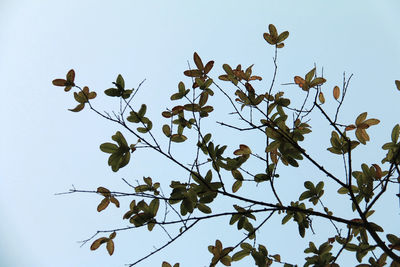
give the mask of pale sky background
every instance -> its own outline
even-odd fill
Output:
[[[120,178],[125,178],[133,182],[147,175],[161,181],[166,189],[171,179],[185,179],[186,175],[152,153],[132,154],[131,165],[114,174],[107,165],[107,156],[98,149],[99,144],[110,140],[118,127],[85,110],[77,114],[66,111],[76,105],[72,95],[52,86],[51,81],[56,78],[63,78],[69,69],[75,68],[77,84],[88,86],[100,95],[94,103],[102,110],[118,109],[118,101],[104,97],[103,91],[110,87],[119,73],[124,76],[127,87],[135,87],[146,78],[134,104],[148,103],[148,116],[154,119],[154,127],[158,137],[162,139],[161,126],[164,122],[159,115],[166,107],[172,107],[168,96],[175,91],[179,81],[191,82],[182,75],[195,50],[205,60],[216,60],[212,76],[222,74],[222,63],[249,65],[254,63],[253,72],[265,77],[259,86],[268,86],[271,77],[273,49],[261,38],[270,23],[275,24],[279,31],[289,30],[290,35],[279,55],[279,70],[276,89],[296,97],[303,93],[297,87],[279,85],[291,81],[295,75],[304,75],[316,63],[318,67],[324,67],[326,106],[331,115],[336,107],[330,92],[335,85],[341,86],[343,72],[354,75],[340,118],[343,123],[352,123],[358,114],[368,110],[369,116],[380,119],[382,123],[369,129],[372,142],[354,153],[354,166],[358,170],[361,163],[379,163],[385,153],[379,148],[389,140],[392,127],[399,122],[398,113],[400,94],[395,88],[394,79],[400,79],[400,50],[399,19],[400,3],[396,1],[193,1],[54,1],[38,0],[24,1],[0,0],[0,88],[1,92],[0,175],[0,266],[43,267],[123,266],[136,260],[167,240],[163,231],[156,229],[151,233],[141,229],[118,234],[115,240],[116,250],[111,258],[103,247],[93,253],[89,249],[90,244],[80,248],[78,241],[88,238],[97,231],[127,226],[127,222],[121,220],[129,201],[121,201],[122,208],[111,207],[98,215],[96,207],[101,198],[96,195],[77,194],[54,196],[71,188],[94,190],[99,186],[117,190],[129,190]],[[211,256],[207,249],[218,237],[226,247],[237,243],[243,235],[227,224],[229,218],[200,225],[183,238],[138,266],[161,266],[162,260],[187,266],[208,266]],[[325,239],[318,240],[319,232],[324,239],[335,234],[326,221],[315,219],[315,237],[309,230],[303,240],[297,235],[297,225],[292,222],[280,228],[281,216],[277,216],[258,235],[272,255],[280,252],[283,260],[301,265],[305,262],[303,252],[311,240],[322,243]],[[311,155],[321,160],[328,169],[338,174],[343,173],[341,159],[325,152],[329,145],[330,131],[328,124],[313,117],[313,132],[304,143]],[[324,180],[332,193],[338,189],[304,160],[302,169],[289,168],[282,172],[277,187],[287,201],[300,195],[304,180]],[[374,220],[393,233],[399,234],[399,204],[395,196],[397,185],[378,204],[377,214]],[[239,143],[247,142],[246,138],[212,123],[224,119],[211,116],[208,120],[209,129],[218,131],[213,137],[215,143],[233,144],[230,153]],[[326,193],[326,204],[338,214],[347,215],[346,197]],[[225,117],[231,110],[216,98],[212,104],[228,109],[218,113]],[[345,256],[340,262],[344,266],[354,266],[354,258]],[[254,261],[249,258],[232,266],[247,266]],[[258,187],[254,197],[263,197],[266,193]],[[258,144],[252,139],[252,148]],[[131,137],[129,143],[137,140]]]

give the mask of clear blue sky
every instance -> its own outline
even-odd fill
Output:
[[[0,5],[0,82],[1,97],[0,170],[0,266],[36,267],[99,266],[119,266],[136,260],[166,239],[161,229],[149,234],[139,230],[117,235],[115,254],[110,258],[103,248],[91,253],[88,245],[82,248],[75,242],[90,237],[95,231],[127,225],[121,219],[124,209],[109,209],[98,215],[96,207],[101,198],[95,195],[77,195],[55,196],[54,193],[67,191],[72,185],[81,189],[94,189],[101,185],[113,189],[128,190],[120,178],[135,180],[145,175],[154,177],[167,185],[170,179],[177,179],[184,174],[174,170],[168,175],[169,165],[154,166],[163,162],[160,157],[148,154],[132,158],[132,165],[115,174],[106,166],[107,156],[98,149],[99,144],[109,140],[118,128],[87,111],[75,114],[66,110],[75,106],[72,95],[52,86],[51,81],[55,78],[62,78],[69,69],[74,68],[77,74],[77,83],[88,86],[99,93],[108,88],[120,72],[124,76],[127,86],[134,87],[146,77],[145,82],[135,104],[148,103],[150,117],[156,118],[165,107],[172,106],[168,98],[184,77],[182,73],[195,50],[206,60],[216,60],[214,75],[220,74],[222,63],[249,65],[255,63],[253,71],[265,77],[262,85],[268,84],[273,68],[272,62],[273,50],[261,37],[270,23],[276,24],[278,31],[289,30],[290,35],[285,48],[280,51],[278,84],[292,81],[294,75],[302,75],[316,64],[324,69],[324,75],[328,81],[325,87],[327,97],[333,105],[331,90],[335,84],[341,85],[343,70],[354,75],[341,117],[343,123],[351,123],[360,112],[368,111],[370,116],[381,119],[380,125],[371,130],[372,146],[357,151],[354,165],[378,163],[384,155],[379,148],[388,141],[392,127],[399,122],[398,109],[400,94],[394,87],[394,79],[400,79],[399,1],[394,1],[176,1],[53,1],[47,0],[23,1],[1,0]],[[215,221],[215,224],[204,224],[184,238],[139,266],[161,266],[162,259],[182,263],[181,266],[206,266],[211,258],[206,246],[218,238],[231,245],[242,237],[231,228],[224,229],[226,221]],[[302,252],[310,239],[314,238],[311,233],[297,243],[285,243],[293,235],[297,235],[296,225],[287,227],[267,228],[260,234],[272,255],[283,250],[284,260],[302,263]],[[314,170],[289,168],[278,188],[289,193],[307,179],[326,179]],[[399,232],[393,227],[399,224],[399,207],[392,190],[388,197],[379,203],[381,220],[387,228]],[[315,155],[329,146],[328,124],[316,121],[314,125],[315,135],[306,143]],[[340,161],[333,160],[324,152],[320,157],[331,170],[341,171]],[[118,102],[108,104],[100,96],[97,102],[101,110],[118,109]],[[226,129],[222,129],[215,137],[215,141],[237,143],[234,138],[226,138]],[[289,93],[297,88],[278,86],[277,90],[283,90]],[[329,197],[326,201],[340,206],[341,201]],[[163,122],[161,119],[154,124],[159,130]],[[248,261],[233,266],[247,266]],[[319,231],[324,232],[323,223]]]

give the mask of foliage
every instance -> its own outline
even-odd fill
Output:
[[[329,116],[323,106],[327,101],[322,91],[326,78],[318,76],[316,66],[304,75],[296,75],[292,84],[300,87],[299,95],[305,98],[301,107],[294,106],[290,98],[285,98],[283,92],[275,90],[278,51],[289,36],[289,31],[278,32],[275,26],[271,24],[263,36],[267,43],[275,48],[274,62],[275,70],[268,90],[259,89],[257,83],[264,78],[253,74],[253,65],[243,69],[240,64],[234,69],[228,64],[222,64],[223,73],[217,77],[228,87],[234,87],[233,95],[210,76],[215,61],[208,61],[205,65],[198,54],[194,53],[193,58],[195,67],[184,71],[184,75],[191,79],[191,89],[182,82],[178,82],[178,91],[173,93],[169,99],[176,104],[160,114],[169,122],[155,127],[165,135],[158,139],[153,127],[153,121],[146,116],[147,106],[142,103],[139,109],[133,109],[131,102],[142,84],[135,89],[125,89],[125,79],[119,74],[113,87],[104,91],[106,96],[120,98],[120,111],[113,116],[99,111],[91,104],[97,95],[86,86],[82,88],[75,84],[75,71],[70,69],[65,79],[55,79],[53,85],[63,87],[66,92],[74,88],[79,90],[73,94],[79,105],[70,111],[78,112],[84,109],[86,104],[97,114],[121,126],[132,137],[137,139],[136,144],[129,144],[122,132],[118,131],[110,138],[117,143],[106,142],[100,145],[100,150],[109,154],[108,164],[114,172],[127,166],[137,149],[149,149],[164,156],[169,161],[183,169],[189,175],[187,180],[171,180],[169,191],[152,178],[146,177],[137,186],[127,185],[134,188],[134,192],[114,192],[102,186],[93,192],[104,197],[96,209],[100,212],[108,207],[110,202],[120,208],[118,198],[130,196],[132,200],[122,216],[122,220],[128,220],[131,226],[126,228],[98,231],[96,233],[112,233],[107,237],[101,237],[92,242],[91,249],[95,250],[105,243],[110,256],[114,251],[114,240],[117,232],[146,226],[149,232],[158,226],[166,230],[170,239],[165,245],[131,264],[133,266],[174,242],[198,223],[218,217],[230,217],[229,224],[245,235],[234,244],[225,247],[219,239],[207,248],[211,254],[210,267],[219,264],[228,266],[249,256],[253,258],[255,266],[263,267],[278,264],[288,267],[296,265],[289,259],[282,259],[278,253],[271,254],[257,236],[262,235],[260,231],[272,216],[281,216],[283,225],[289,222],[296,223],[301,238],[312,231],[312,219],[317,216],[331,223],[337,233],[318,246],[311,241],[304,251],[306,255],[304,266],[339,266],[338,260],[343,251],[353,252],[360,266],[400,266],[400,238],[394,234],[385,232],[383,228],[372,221],[375,205],[389,187],[399,183],[400,144],[399,140],[400,126],[395,124],[390,136],[391,140],[381,147],[388,152],[381,162],[370,165],[363,163],[360,170],[355,170],[352,161],[352,151],[370,142],[369,128],[380,123],[379,119],[367,118],[367,111],[355,116],[355,123],[338,124],[338,115],[348,88],[351,77],[345,78],[341,90],[338,85],[333,88],[331,105],[337,105],[335,116]],[[227,154],[228,146],[218,143],[201,123],[212,115],[214,107],[206,104],[215,94],[215,90],[225,97],[235,116],[245,123],[246,127],[219,122],[224,127],[238,131],[246,131],[249,137],[259,135],[266,141],[254,149],[247,144],[235,144],[232,155]],[[308,153],[302,143],[311,132],[310,114],[318,114],[331,125],[330,151],[333,157],[343,157],[345,176],[327,170],[316,158]],[[285,183],[279,174],[282,168],[299,166],[303,160],[308,160],[321,174],[337,184],[337,189],[326,189],[324,181],[304,182],[305,190],[288,202],[282,200],[275,187],[275,182]],[[322,201],[327,194],[347,197],[354,214],[354,218],[336,217],[333,211],[339,207],[327,207]],[[197,153],[190,167],[173,153],[173,147],[183,143]],[[251,194],[244,196],[238,194],[253,184],[260,185],[260,190],[265,190],[264,184],[274,193],[267,199],[253,199]],[[212,208],[219,204],[220,195],[232,200],[233,205],[222,212],[214,212]],[[265,172],[255,174],[246,168],[250,158],[265,166]],[[176,215],[177,220],[167,220],[166,215],[169,211]],[[178,232],[173,235],[168,232],[174,225],[180,226]],[[343,234],[338,225],[347,226],[347,234]],[[167,140],[166,146],[160,145],[160,139]],[[164,260],[162,267],[173,266]],[[386,241],[377,233],[386,233]],[[395,81],[396,88],[400,90],[400,81]],[[74,189],[70,192],[89,192]]]

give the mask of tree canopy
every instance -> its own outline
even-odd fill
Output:
[[[297,225],[299,237],[284,236],[288,240],[314,234],[320,238],[303,248],[305,256],[304,266],[340,266],[343,254],[353,254],[360,266],[400,266],[400,237],[385,230],[385,223],[392,224],[391,220],[378,220],[374,215],[376,205],[390,187],[399,187],[400,140],[400,128],[398,124],[388,130],[387,141],[382,147],[387,155],[371,164],[364,163],[354,167],[354,151],[369,144],[373,136],[369,134],[371,126],[379,125],[380,121],[367,113],[354,114],[354,121],[341,121],[340,115],[352,76],[344,74],[342,84],[329,88],[324,87],[327,79],[315,64],[308,72],[291,77],[293,82],[281,85],[296,91],[296,99],[287,97],[277,84],[278,56],[289,37],[289,31],[279,31],[271,23],[263,36],[267,44],[274,48],[272,73],[269,79],[252,70],[254,65],[247,66],[223,64],[218,77],[213,77],[214,61],[202,59],[195,51],[193,61],[183,73],[187,80],[178,82],[177,89],[170,95],[171,105],[156,118],[150,118],[146,110],[154,108],[150,100],[147,104],[134,102],[143,82],[135,88],[127,87],[123,76],[118,74],[112,88],[104,90],[105,96],[119,100],[119,107],[114,112],[102,112],[95,104],[96,92],[76,82],[74,69],[69,70],[65,78],[53,80],[53,85],[63,87],[66,92],[74,91],[73,95],[77,105],[68,110],[78,113],[86,108],[118,126],[110,141],[100,144],[100,150],[108,155],[108,164],[114,173],[130,165],[135,168],[134,158],[145,149],[161,155],[166,161],[154,163],[159,168],[166,168],[170,164],[178,166],[186,175],[178,179],[172,172],[168,185],[158,177],[145,177],[136,184],[124,179],[128,190],[121,192],[99,185],[97,190],[70,189],[69,193],[91,193],[101,195],[101,200],[96,208],[98,212],[114,207],[122,209],[121,220],[129,223],[128,227],[99,230],[85,242],[94,250],[104,247],[111,256],[119,235],[134,228],[151,231],[156,227],[162,228],[169,240],[149,253],[142,251],[143,256],[128,265],[134,266],[168,246],[179,246],[179,239],[201,223],[219,218],[227,218],[225,227],[237,229],[236,243],[228,243],[211,237],[208,249],[211,258],[200,260],[212,266],[221,265],[230,266],[250,256],[256,266],[296,266],[301,264],[281,255],[274,248],[274,240],[265,240],[263,229],[268,228],[271,220],[276,217],[281,221],[283,232],[289,223]],[[342,158],[342,164],[333,170],[328,169],[318,156],[310,153],[304,141],[311,136],[313,125],[323,121],[329,129],[330,148],[312,144],[322,152],[329,151],[332,158]],[[313,181],[303,176],[304,188],[295,188],[298,194],[288,194],[276,188],[291,188],[291,177],[286,177],[287,169],[296,176],[296,169],[306,162],[319,172],[319,180]],[[231,135],[245,136],[230,144],[215,138],[215,131],[225,131]],[[325,204],[326,195],[349,200],[346,207]],[[316,217],[330,225],[331,231],[314,231],[313,221]],[[227,105],[209,103],[218,94],[224,97]],[[179,263],[169,263],[167,259],[159,265],[178,267]],[[260,86],[259,82],[268,79],[270,84],[266,87]],[[121,198],[130,200],[126,206],[120,204]],[[395,86],[400,91],[400,81],[395,81]],[[342,209],[350,210],[350,218]],[[261,198],[255,191],[263,193]],[[186,245],[195,247],[195,243]]]

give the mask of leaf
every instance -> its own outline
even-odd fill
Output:
[[[201,107],[205,105],[208,99],[208,93],[206,92],[202,92],[204,93],[201,93],[199,101],[199,106]]]
[[[399,80],[395,80],[395,84],[398,90],[400,90],[400,81]]]
[[[318,77],[316,78],[310,82],[310,87],[314,87],[316,86],[321,85],[326,82],[326,79],[325,79],[321,77]]]
[[[82,104],[78,104],[74,109],[69,109],[69,111],[75,112],[79,112],[80,111],[84,108],[85,104],[84,103],[80,103]]]
[[[168,137],[172,136],[171,135],[171,130],[169,125],[165,124],[164,126],[163,124],[162,130],[164,134]]]
[[[201,77],[202,73],[200,70],[196,69],[197,70],[188,70],[184,71],[184,75],[190,77]]]
[[[295,76],[294,78],[294,82],[301,88],[304,90],[306,83],[306,82],[303,78],[299,76]]]
[[[113,203],[118,209],[120,207],[120,203],[119,203],[118,199],[114,198],[116,197],[111,196],[110,198],[110,202]]]
[[[108,252],[110,256],[113,254],[114,250],[114,244],[113,240],[108,240],[107,243],[106,247]]]
[[[75,73],[73,69],[69,70],[69,71],[66,76],[68,82],[72,82],[73,84],[75,77]]]
[[[156,198],[154,199],[150,202],[149,208],[149,212],[154,216],[156,216],[157,212],[158,212],[159,204],[159,199]]]
[[[305,81],[307,82],[311,82],[312,79],[315,75],[316,68],[314,68],[308,72],[305,76]]]
[[[275,44],[273,39],[272,38],[270,34],[266,33],[264,33],[263,36],[266,41],[270,44],[273,45]]]
[[[103,199],[100,203],[97,208],[97,211],[100,212],[108,207],[109,203],[110,203],[110,199],[107,197]]]
[[[126,88],[125,87],[125,83],[123,77],[122,78],[121,74],[119,74],[116,80],[116,84],[122,89]]]
[[[343,187],[341,187],[337,192],[340,194],[347,194],[349,191],[347,188]]]
[[[99,248],[101,244],[102,244],[108,241],[109,239],[105,237],[102,237],[98,239],[93,242],[90,248],[91,250],[95,250]]]
[[[370,119],[366,120],[362,123],[367,125],[369,126],[376,125],[380,123],[380,120],[376,119]]]
[[[110,196],[110,192],[111,193],[107,188],[102,187],[98,187],[97,189],[97,193],[99,193],[106,197]]]
[[[399,124],[396,124],[393,129],[391,135],[391,139],[393,143],[397,143],[398,137],[399,139],[400,128]]]
[[[280,43],[284,41],[284,40],[288,38],[289,34],[289,32],[287,31],[285,31],[280,34],[279,35],[277,39],[277,42]]]
[[[206,214],[210,214],[212,212],[211,208],[206,205],[202,203],[198,203],[197,206],[198,209],[202,212]]]
[[[193,56],[194,60],[194,61],[198,69],[201,70],[204,68],[202,61],[198,54],[195,51]]]
[[[106,153],[113,153],[118,150],[118,146],[116,144],[110,143],[104,143],[100,145],[100,150]]]
[[[185,141],[186,139],[187,141],[187,137],[181,134],[172,134],[170,138],[172,142],[180,143]]]
[[[234,75],[233,72],[232,68],[227,64],[223,64],[223,68],[228,75]]]
[[[247,145],[241,144],[239,145],[239,149],[235,150],[233,154],[236,155],[248,155],[252,153],[250,148]]]
[[[367,112],[364,112],[360,114],[356,119],[355,123],[357,126],[360,125],[364,120],[365,122],[365,120],[367,116]]]
[[[232,261],[238,261],[247,256],[250,255],[250,251],[244,250],[242,250],[236,253],[232,256]]]
[[[115,231],[113,232],[109,235],[109,239],[114,239],[116,236],[116,232]]]
[[[270,34],[274,39],[278,37],[277,31],[276,27],[272,24],[268,24],[270,25],[268,26]]]
[[[164,261],[162,264],[162,267],[172,267],[169,263]]]
[[[320,103],[323,104],[325,103],[325,99],[323,94],[321,91],[318,96]]]
[[[336,100],[338,100],[340,95],[340,90],[338,86],[335,86],[333,90],[333,95]]]
[[[348,125],[345,129],[345,131],[350,131],[356,129],[356,126],[352,124],[350,125]]]
[[[215,61],[210,61],[205,65],[204,69],[204,73],[207,74],[208,74],[211,69],[213,68],[214,62]]]
[[[108,89],[107,89],[103,92],[107,95],[113,97],[117,97],[121,96],[121,91],[115,88],[110,88]]]
[[[52,81],[52,84],[55,86],[59,86],[63,87],[65,86],[67,81],[64,79],[56,79]]]
[[[242,181],[240,180],[236,180],[232,187],[232,192],[235,193],[239,190],[242,185]]]

